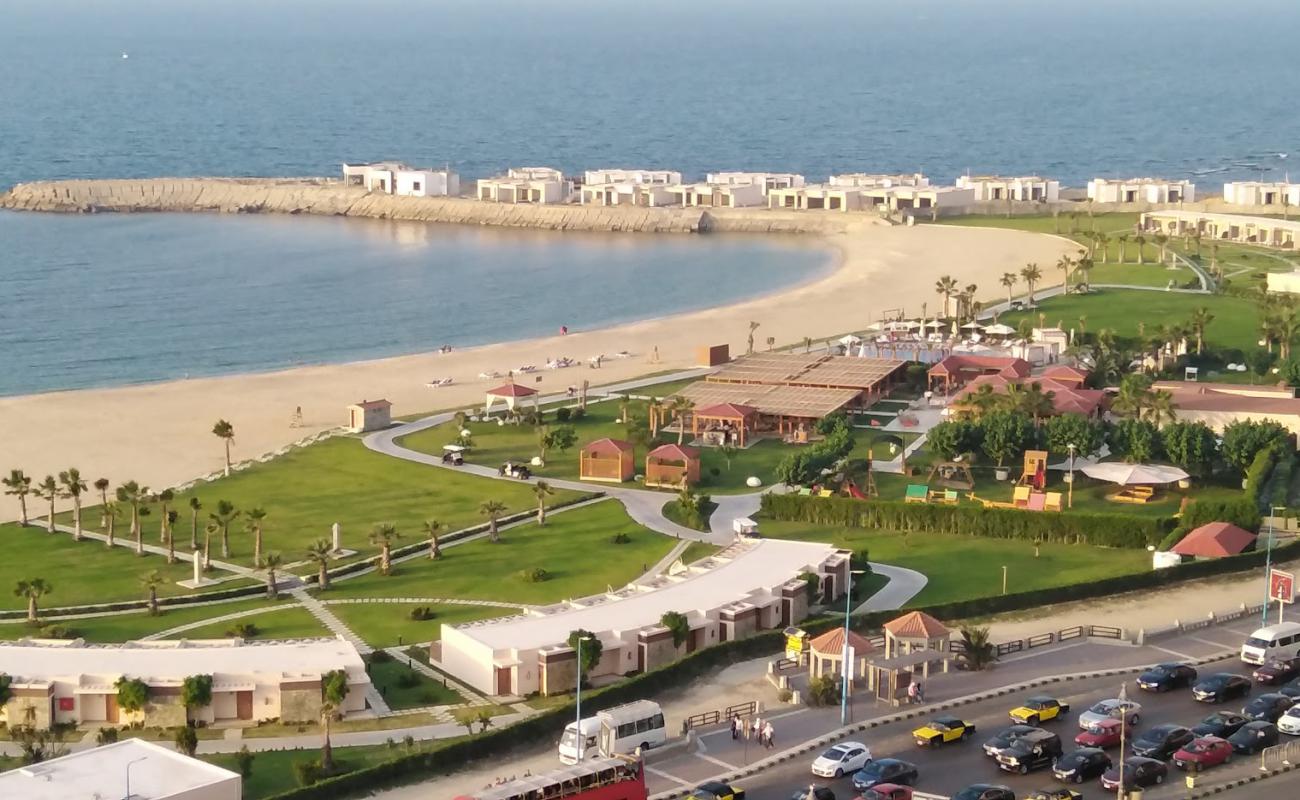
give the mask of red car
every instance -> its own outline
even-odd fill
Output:
[[[1233,753],[1233,747],[1229,742],[1221,738],[1213,736],[1198,737],[1176,752],[1173,757],[1173,764],[1183,770],[1193,769],[1197,771],[1213,766],[1225,763],[1231,760]]]
[[[1075,737],[1075,743],[1083,747],[1091,747],[1105,749],[1120,745],[1122,722],[1118,719],[1111,718],[1101,720],[1091,725]],[[1129,729],[1123,735],[1131,740],[1133,734],[1130,725]]]
[[[883,783],[872,787],[861,796],[861,800],[913,800],[913,788],[906,786],[888,783]]]

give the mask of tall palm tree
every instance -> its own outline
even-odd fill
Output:
[[[18,580],[14,592],[15,596],[26,599],[28,604],[27,615],[27,622],[35,624],[38,620],[38,602],[43,596],[52,592],[53,586],[43,578],[38,577],[27,580]]]
[[[966,314],[973,320],[975,316],[973,308],[975,301],[975,296],[978,290],[978,285],[974,283],[970,283],[965,286],[963,291]]]
[[[1276,329],[1279,346],[1279,358],[1285,361],[1290,357],[1292,345],[1300,333],[1300,316],[1296,311],[1292,311],[1278,317]]]
[[[62,496],[61,488],[54,475],[47,475],[35,488],[35,494],[48,502],[49,512],[46,527],[47,533],[55,533],[56,500]]]
[[[956,292],[958,284],[955,278],[949,275],[945,275],[936,281],[935,290],[943,299],[943,317],[949,317],[949,305],[950,297]]]
[[[391,548],[394,541],[401,538],[400,534],[393,523],[379,523],[374,526],[369,535],[369,543],[380,546],[380,573],[386,576],[390,574],[391,568]]]
[[[1052,390],[1044,392],[1040,383],[1034,382],[1025,389],[1023,397],[1020,399],[1019,410],[1032,417],[1035,428],[1039,426],[1043,417],[1051,415],[1055,411],[1054,398],[1055,394]]]
[[[153,499],[159,504],[160,522],[160,543],[166,543],[170,536],[170,525],[173,520],[173,516],[169,512],[170,505],[175,499],[174,491],[169,488],[157,492]]]
[[[1018,276],[1012,272],[1004,272],[1001,277],[1000,282],[1007,290],[1008,308],[1013,301],[1013,291],[1014,287],[1018,281]]]
[[[1030,306],[1035,305],[1034,294],[1035,287],[1042,276],[1040,268],[1036,263],[1030,262],[1020,270],[1020,276],[1026,282],[1028,290],[1027,299]]]
[[[144,552],[141,533],[140,514],[141,507],[147,502],[149,495],[148,488],[142,486],[132,479],[119,486],[116,491],[116,496],[119,504],[124,504],[129,507],[131,516],[130,531],[134,539],[136,547],[136,553],[142,556]]]
[[[1171,423],[1176,420],[1176,406],[1172,393],[1167,390],[1156,390],[1150,393],[1145,414],[1146,419],[1158,427],[1165,423]]]
[[[749,321],[748,326],[747,349],[747,354],[753,354],[754,336],[755,331],[760,327],[760,323],[755,321]]]
[[[210,513],[210,519],[205,525],[205,530],[203,548],[203,570],[206,571],[211,568],[210,558],[211,548],[211,537],[222,530],[222,527]]]
[[[329,589],[329,579],[328,568],[331,561],[333,552],[330,540],[322,538],[315,541],[306,549],[306,559],[316,565],[318,573],[318,585],[321,590]]]
[[[266,509],[259,507],[254,507],[245,512],[245,520],[246,530],[254,537],[254,566],[260,566],[262,560],[263,538],[263,523],[267,516]]]
[[[1075,282],[1076,287],[1082,286],[1086,287],[1090,286],[1090,273],[1096,264],[1090,256],[1083,256],[1074,263],[1075,271],[1082,274],[1081,279]]]
[[[331,725],[337,710],[335,703],[331,699],[327,698],[321,702],[320,712],[323,735],[323,740],[320,752],[320,765],[323,772],[328,775],[335,771],[331,739]]]
[[[188,500],[188,505],[191,512],[191,551],[197,551],[198,547],[198,516],[199,512],[202,508],[202,504],[200,500],[197,496],[191,496]]]
[[[277,572],[283,564],[282,556],[277,552],[269,552],[265,557],[261,565],[267,576],[267,595],[269,599],[274,599],[278,598]]]
[[[1121,380],[1118,392],[1112,404],[1112,411],[1122,416],[1141,418],[1151,399],[1147,382],[1139,375],[1130,375]]]
[[[1189,325],[1195,336],[1196,340],[1196,351],[1199,356],[1203,353],[1204,336],[1206,328],[1214,319],[1214,315],[1208,307],[1204,306],[1200,306],[1192,310]]]
[[[545,480],[538,480],[533,486],[533,492],[537,501],[537,521],[539,526],[544,526],[546,521],[546,498],[555,493],[552,488]]]
[[[224,441],[225,462],[224,473],[228,478],[231,468],[231,457],[230,450],[235,434],[233,424],[223,419],[219,419],[214,425],[212,431],[213,435]]]
[[[1167,262],[1168,244],[1169,238],[1166,234],[1158,233],[1153,236],[1153,240],[1159,249],[1160,262],[1163,264]]]
[[[1096,243],[1101,251],[1101,263],[1108,263],[1109,257],[1109,243],[1110,239],[1108,235],[1103,232],[1099,232],[1095,234]]]
[[[110,549],[115,546],[115,529],[117,516],[119,509],[118,503],[112,501],[108,501],[103,504],[102,509],[104,515],[105,523],[104,527],[106,536],[105,541],[106,547]]]
[[[70,468],[59,473],[59,480],[63,488],[63,493],[73,501],[73,532],[74,540],[80,540],[82,536],[82,494],[89,488],[77,468]]]
[[[1144,247],[1147,240],[1145,236],[1141,234],[1137,234],[1133,238],[1137,248],[1138,258],[1138,264],[1145,264],[1145,258]]]
[[[664,412],[665,406],[662,398],[652,396],[647,403],[647,413],[651,429],[651,436],[657,436],[658,432],[658,427]]]
[[[11,469],[10,474],[0,481],[5,487],[5,494],[18,497],[20,505],[20,526],[28,526],[28,518],[26,501],[32,490],[32,479],[19,469]]]
[[[695,406],[694,402],[683,396],[679,395],[671,399],[668,408],[678,425],[678,446],[683,443],[685,428],[685,415],[693,410]]]
[[[107,478],[101,477],[94,481],[93,486],[99,492],[101,501],[101,527],[107,528],[107,523],[106,510],[109,502],[108,491],[111,484]]]
[[[479,509],[480,513],[488,518],[489,532],[489,540],[494,543],[500,542],[498,527],[498,521],[501,515],[505,512],[507,507],[499,501],[495,500],[488,500],[481,503]]]
[[[1063,275],[1063,285],[1065,294],[1069,294],[1070,290],[1070,271],[1074,262],[1068,255],[1062,255],[1058,260],[1055,265],[1058,270],[1062,271]]]
[[[167,561],[170,565],[176,563],[175,540],[174,530],[175,524],[179,516],[178,512],[174,510],[167,510],[165,516],[167,554]]]
[[[161,572],[155,569],[141,575],[139,579],[140,583],[146,594],[148,605],[148,613],[152,616],[157,616],[159,612],[158,605],[158,589],[166,582]]]
[[[439,534],[445,527],[443,523],[437,520],[430,519],[424,521],[421,526],[421,530],[429,540],[429,560],[435,560],[440,559],[442,555],[438,540]]]
[[[218,525],[221,535],[221,550],[223,559],[230,557],[229,538],[229,527],[239,517],[241,512],[228,500],[218,500],[215,511],[209,514],[209,518]]]
[[[1127,245],[1130,239],[1130,235],[1126,233],[1117,236],[1117,241],[1119,246],[1118,251],[1118,263],[1125,263],[1127,259]]]

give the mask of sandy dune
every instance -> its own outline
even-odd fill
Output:
[[[1003,295],[998,277],[1033,260],[1048,269],[1070,246],[1057,238],[1013,231],[940,226],[890,227],[865,223],[825,239],[842,253],[841,267],[820,281],[731,306],[591,331],[571,331],[568,336],[502,343],[441,354],[434,353],[258,374],[178,381],[126,387],[0,398],[0,437],[4,454],[3,469],[22,468],[35,478],[76,465],[89,480],[104,476],[117,483],[131,478],[158,489],[220,468],[223,448],[210,431],[215,419],[227,418],[236,426],[235,458],[253,458],[317,431],[344,423],[346,405],[362,399],[389,398],[400,415],[480,402],[490,382],[476,378],[484,369],[504,371],[526,364],[544,365],[548,357],[568,356],[576,359],[628,349],[635,357],[605,360],[603,369],[541,370],[541,389],[555,391],[584,379],[603,384],[645,373],[693,366],[693,353],[699,345],[729,343],[733,353],[743,352],[749,320],[762,324],[755,336],[760,348],[770,335],[781,345],[862,329],[888,308],[918,315],[924,302],[933,314],[939,301],[933,286],[939,275],[950,274],[961,284],[978,283],[980,297],[989,301]],[[16,518],[18,505],[6,496],[0,506],[0,518]],[[432,390],[424,385],[432,378],[453,377],[454,385]],[[305,428],[289,427],[296,406],[302,406]],[[657,346],[660,362],[651,364],[649,355]],[[557,309],[557,326],[565,315]]]

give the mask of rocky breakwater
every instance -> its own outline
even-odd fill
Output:
[[[0,197],[0,209],[69,213],[190,212],[303,214],[576,231],[700,233],[704,232],[835,233],[848,227],[842,215],[794,214],[763,209],[702,209],[510,204],[489,203],[467,198],[411,197],[375,193],[327,179],[148,178],[144,179],[51,181],[19,184]]]

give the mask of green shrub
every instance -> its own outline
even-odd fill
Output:
[[[226,631],[226,636],[248,639],[254,638],[260,633],[260,629],[253,622],[238,622]]]
[[[616,533],[611,539],[611,542],[616,545],[621,545],[631,543],[631,538],[629,534],[625,532]]]
[[[414,621],[425,621],[435,619],[437,615],[430,606],[418,606],[409,611],[409,618]],[[379,653],[384,651],[375,651]]]
[[[808,685],[808,695],[807,700],[808,704],[816,707],[837,705],[840,700],[841,680],[833,675],[822,675],[810,679]]]
[[[373,664],[380,663],[387,663],[394,660],[392,655],[385,650],[379,649],[371,653],[368,658],[368,661]],[[420,610],[418,607],[411,612],[411,619],[417,619],[416,612]]]
[[[1229,500],[1196,500],[1189,504],[1182,517],[1180,524],[1189,531],[1207,523],[1219,521],[1230,523],[1247,530],[1256,531],[1260,527],[1261,518],[1257,505],[1243,495]]]
[[[556,410],[555,415],[556,422],[561,424],[569,422],[573,411],[574,410],[567,407],[562,407]]]
[[[805,584],[806,594],[808,603],[812,604],[816,602],[820,586],[820,579],[818,575],[811,572],[805,571],[798,576],[803,580]]]
[[[408,671],[400,675],[397,680],[397,684],[400,688],[409,689],[414,688],[420,685],[420,677],[413,671]]]
[[[549,572],[543,568],[537,567],[521,570],[518,576],[526,582],[535,583],[544,582],[550,578]]]
[[[1160,542],[1157,546],[1157,550],[1167,552],[1177,545],[1189,531],[1186,527],[1179,526],[1170,531]]]

